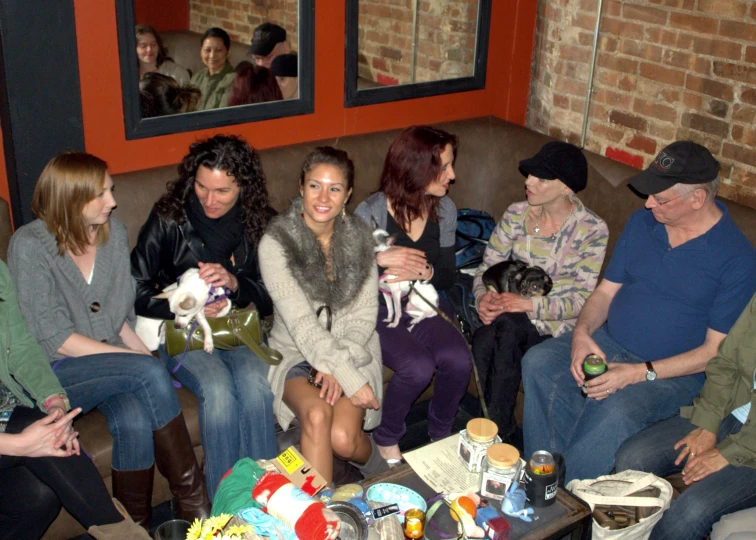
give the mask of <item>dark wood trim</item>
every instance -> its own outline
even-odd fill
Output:
[[[32,220],[31,201],[35,185],[40,173],[51,158],[64,150],[85,150],[84,140],[77,45],[73,0],[57,0],[52,2],[7,0],[0,0],[0,118],[3,132],[4,150],[14,225],[18,227]]]
[[[491,0],[479,0],[478,9],[477,29],[474,76],[437,81],[362,89],[357,89],[358,67],[358,2],[349,0],[346,5],[345,84],[345,107],[352,107],[466,91],[483,89],[485,87],[490,25]]]
[[[134,52],[135,35],[134,30],[135,20],[134,15],[133,0],[116,0],[122,88],[124,111],[125,137],[130,140],[169,134],[245,123],[283,117],[314,113],[314,75],[315,69],[314,46],[314,18],[315,0],[299,0],[299,42],[297,48],[299,64],[299,99],[220,109],[148,119],[141,119],[138,87],[134,81],[138,81],[138,67]]]

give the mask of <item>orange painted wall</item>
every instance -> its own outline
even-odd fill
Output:
[[[189,28],[189,0],[134,0],[134,4],[135,20],[137,24],[148,24],[154,28],[157,32],[170,31],[185,30]]]
[[[529,85],[537,2],[530,0],[493,0],[486,86],[483,90],[346,109],[343,105],[344,67],[345,0],[318,0],[315,12],[315,110],[313,114],[131,141],[125,140],[119,70],[115,5],[101,0],[74,0],[78,42],[86,150],[108,161],[112,174],[178,163],[192,141],[218,133],[229,132],[243,135],[254,147],[265,148],[346,135],[393,129],[413,124],[440,122],[492,114],[524,126]],[[8,190],[3,166],[0,175],[0,196]]]
[[[8,182],[5,158],[4,154],[2,130],[0,128],[0,197],[7,202],[10,203]]]

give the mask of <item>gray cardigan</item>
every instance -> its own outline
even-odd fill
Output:
[[[111,216],[111,232],[108,241],[97,249],[92,283],[88,284],[69,254],[58,256],[56,240],[42,220],[36,220],[18,229],[11,239],[8,255],[11,274],[17,289],[19,304],[30,330],[52,361],[63,357],[56,352],[72,334],[76,333],[117,346],[123,346],[119,333],[125,320],[134,327],[135,284],[131,274],[126,227]]]

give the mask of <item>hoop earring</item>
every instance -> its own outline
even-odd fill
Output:
[[[345,204],[342,206],[341,219],[341,223],[344,224],[346,219],[346,208],[345,210],[346,205]]]

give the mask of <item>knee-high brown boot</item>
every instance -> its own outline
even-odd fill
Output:
[[[195,457],[183,415],[181,413],[163,427],[153,432],[155,447],[155,457],[158,470],[168,481],[171,491],[177,500],[177,517],[191,522],[196,518],[205,518],[210,516],[211,505],[206,491],[202,474]]]
[[[120,501],[135,523],[148,530],[152,514],[151,502],[154,476],[154,465],[146,469],[125,471],[112,470],[112,489],[114,498]]]

